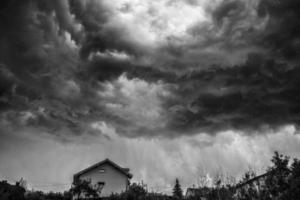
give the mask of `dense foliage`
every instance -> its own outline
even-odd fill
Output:
[[[16,183],[16,185],[11,185],[5,181],[1,181],[0,184],[0,199],[3,200],[24,200],[25,189],[23,187],[19,186],[19,183]]]
[[[76,179],[73,184],[71,190],[70,188],[71,193],[75,196],[77,196],[78,199],[82,197],[89,198],[98,198],[99,196],[99,194],[97,190],[93,187],[91,185],[90,181],[84,180]]]
[[[267,169],[266,175],[264,179],[263,184],[248,184],[248,187],[243,190],[239,198],[236,199],[247,200],[257,199],[264,200],[299,200],[300,194],[300,162],[298,159],[294,159],[292,164],[289,157],[275,152],[275,153],[272,159],[272,166]]]

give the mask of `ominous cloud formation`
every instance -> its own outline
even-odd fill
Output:
[[[262,168],[266,165],[272,151],[278,150],[300,156],[298,128],[300,123],[300,9],[300,0],[68,0],[1,0],[0,12],[0,178],[28,176],[32,185],[35,179],[70,181],[73,173],[107,156],[132,168],[135,179],[148,181],[154,185],[168,186],[180,172],[184,187],[193,182],[200,166],[210,177],[220,165],[234,175],[240,175],[250,163]],[[45,175],[44,169],[50,172]]]
[[[260,2],[258,9],[259,16],[264,17],[268,16],[269,22],[267,26],[262,38],[262,44],[274,51],[278,55],[280,55],[289,60],[297,59],[298,60],[300,44],[299,43],[299,36],[300,32],[299,27],[299,13],[300,5],[298,1],[289,0],[287,1],[276,1],[266,0]]]
[[[1,130],[10,129],[27,128],[52,133],[66,139],[67,135],[96,134],[91,124],[102,121],[115,127],[118,134],[131,137],[160,135],[173,136],[204,131],[210,133],[221,130],[259,130],[263,128],[275,128],[288,124],[299,124],[299,66],[298,56],[300,47],[299,28],[299,4],[297,0],[279,1],[264,0],[256,1],[233,0],[229,1],[125,1],[81,1],[77,0],[51,1],[3,1],[1,11],[0,32]]]

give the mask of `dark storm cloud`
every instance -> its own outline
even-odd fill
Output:
[[[0,26],[2,30],[0,34],[1,82],[1,126],[5,126],[10,125],[15,128],[20,128],[29,127],[51,132],[62,129],[68,129],[72,132],[83,132],[84,120],[79,120],[80,113],[88,113],[89,109],[85,107],[80,100],[81,95],[80,86],[74,76],[78,63],[76,48],[72,43],[72,35],[75,39],[79,37],[79,30],[68,9],[67,1],[6,1],[5,5],[1,10],[1,17]],[[70,37],[66,37],[69,33]]]
[[[298,59],[300,51],[300,5],[299,1],[292,0],[282,1],[284,0],[274,1],[266,0],[262,0],[259,5],[258,10],[259,15],[263,17],[270,17],[269,21],[266,31],[263,35],[262,39],[263,44],[268,48],[272,49],[275,53],[283,56],[288,59]]]
[[[100,82],[118,78],[122,73],[130,71],[140,75],[144,74],[137,70],[137,66],[126,60],[119,59],[111,56],[114,52],[119,51],[133,52],[135,48],[125,41],[113,41],[121,35],[118,30],[101,28],[101,22],[105,23],[105,15],[101,10],[101,5],[95,9],[96,2],[83,4],[79,1],[72,1],[70,5],[68,1],[31,1],[6,1],[5,5],[1,11],[1,45],[0,49],[1,67],[0,75],[1,79],[1,127],[23,129],[27,128],[35,129],[39,132],[48,132],[63,137],[70,134],[80,135],[88,133],[93,134],[102,131],[91,128],[91,122],[104,120],[122,127],[132,123],[127,120],[121,118],[116,114],[112,114],[104,107],[98,94],[101,90]]]
[[[27,127],[58,135],[83,135],[87,133],[94,134],[101,129],[92,128],[92,124],[104,122],[119,134],[130,137],[163,135],[167,137],[203,131],[213,133],[217,131],[230,129],[245,130],[259,130],[266,127],[274,128],[287,124],[299,124],[299,64],[297,59],[299,52],[299,3],[295,1],[247,1],[239,0],[223,1],[206,10],[209,20],[193,24],[187,28],[184,36],[169,35],[164,40],[141,38],[141,33],[114,16],[130,14],[133,10],[132,5],[126,5],[129,9],[111,9],[106,1],[39,1],[5,1],[1,9],[0,34],[0,92],[1,126]],[[199,2],[189,1],[187,6],[199,6]],[[163,22],[158,31],[166,29]],[[150,24],[154,24],[159,19],[153,19]],[[155,11],[150,17],[157,17]]]
[[[227,18],[232,16],[236,16],[236,13],[241,11],[245,5],[240,1],[223,1],[220,6],[217,7],[212,14],[213,18],[219,23],[223,22],[223,19],[227,17]]]
[[[100,1],[85,1],[71,0],[70,2],[71,10],[75,17],[82,25],[85,31],[85,37],[81,45],[82,45],[80,52],[81,57],[84,59],[88,58],[89,55],[94,52],[116,51],[121,52],[125,52],[131,55],[136,55],[141,53],[144,49],[137,44],[130,40],[130,37],[126,31],[125,27],[120,23],[119,26],[110,26],[109,23],[110,18],[114,15],[113,11],[106,7],[104,3]]]
[[[189,32],[195,37],[205,35],[205,42],[196,44],[197,47],[205,48],[217,45],[219,48],[234,52],[243,50],[248,45],[255,47],[250,50],[244,62],[231,66],[224,60],[218,61],[218,56],[214,55],[216,65],[210,65],[209,69],[197,69],[178,78],[179,89],[173,92],[179,96],[165,105],[170,111],[172,118],[168,124],[170,128],[179,132],[190,132],[194,133],[205,131],[213,133],[222,130],[244,130],[257,131],[267,128],[275,129],[286,124],[299,124],[299,79],[300,75],[298,58],[299,54],[299,1],[262,1],[255,5],[255,10],[248,11],[249,5],[243,1],[224,1],[212,11],[212,17],[215,25],[202,26],[196,25]],[[222,28],[222,33],[220,37],[216,37],[213,31],[217,31]],[[184,52],[194,48],[189,46],[180,51],[186,56]],[[254,28],[255,22],[262,24]],[[191,64],[196,59],[190,59]]]
[[[186,31],[188,39],[183,39],[179,37],[172,36],[167,39],[166,45],[163,45],[159,50],[157,63],[164,65],[178,71],[199,70],[207,69],[216,64],[226,66],[243,63],[246,59],[248,54],[252,52],[264,52],[265,48],[259,45],[261,41],[258,41],[264,31],[265,27],[266,18],[258,16],[256,12],[257,5],[256,1],[231,0],[229,1],[222,1],[218,4],[212,7],[207,8],[208,20],[199,22],[187,27]]]
[[[299,79],[300,71],[298,66],[289,67],[287,64],[278,62],[271,59],[264,59],[262,55],[250,55],[245,63],[241,65],[223,69],[218,67],[214,69],[192,74],[188,77],[184,77],[181,84],[182,85],[179,96],[179,102],[184,95],[188,100],[181,104],[173,105],[174,118],[170,125],[181,131],[185,130],[196,131],[202,130],[212,132],[228,129],[247,130],[260,130],[266,128],[275,128],[287,124],[294,124],[298,125],[300,121],[299,111],[300,107],[299,103],[299,88],[300,84]]]

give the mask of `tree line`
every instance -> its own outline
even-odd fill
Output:
[[[74,182],[70,190],[62,193],[49,192],[45,193],[41,191],[26,191],[18,181],[15,185],[10,184],[6,181],[0,181],[0,200],[71,200],[73,196],[79,198],[86,198],[98,200],[100,199],[115,200],[181,200],[185,199],[190,200],[198,200],[204,198],[208,200],[292,200],[299,200],[300,196],[300,159],[295,159],[291,160],[290,157],[275,152],[271,160],[272,164],[263,175],[258,176],[252,171],[246,172],[240,181],[236,184],[230,177],[226,179],[220,175],[216,177],[212,186],[208,187],[203,178],[200,187],[194,188],[188,197],[183,194],[179,180],[176,178],[172,193],[172,195],[148,192],[143,184],[132,183],[129,187],[128,190],[120,194],[113,194],[109,197],[101,198],[99,192],[91,186],[90,182],[85,180],[78,180]]]

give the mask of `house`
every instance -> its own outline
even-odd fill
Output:
[[[129,185],[129,181],[132,177],[132,174],[129,173],[129,169],[121,167],[112,161],[108,159],[106,159],[93,165],[79,172],[74,175],[74,182],[78,180],[85,180],[90,182],[91,186],[92,186],[97,189],[98,193],[100,197],[106,197],[112,194],[120,193],[127,190]],[[76,197],[73,198],[76,199]]]
[[[259,194],[263,187],[264,189],[265,185],[265,181],[267,177],[272,173],[269,172],[256,176],[244,182],[237,184],[235,188],[235,193],[234,198],[236,199],[240,199],[241,195],[243,194],[251,188],[252,192],[254,192],[257,194]],[[256,198],[251,198],[254,199]]]

